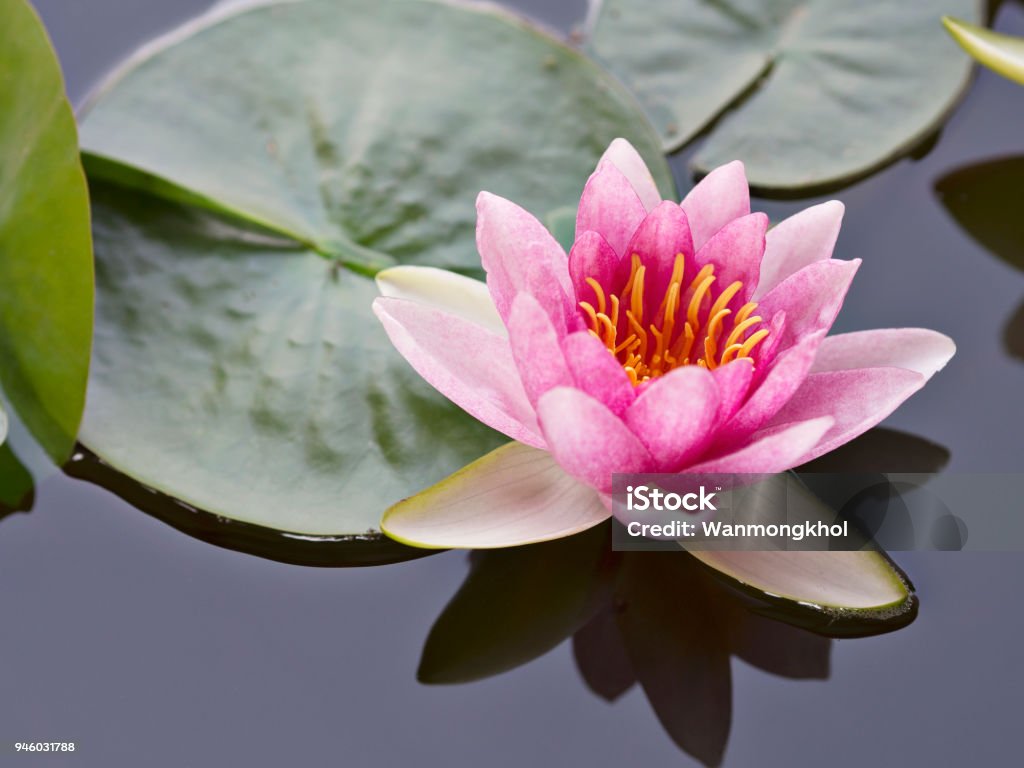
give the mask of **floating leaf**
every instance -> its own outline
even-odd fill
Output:
[[[969,63],[958,56],[936,21],[945,12],[979,20],[983,4],[977,0],[926,0],[897,3],[865,3],[854,0],[738,0],[729,3],[698,0],[605,0],[593,5],[587,48],[637,93],[662,136],[666,150],[678,149],[710,125],[713,131],[692,162],[701,172],[737,158],[745,162],[750,183],[763,189],[792,190],[841,183],[861,176],[908,152],[939,126],[968,82]]]
[[[694,557],[730,581],[757,603],[766,615],[831,636],[858,636],[890,631],[909,623],[916,616],[917,602],[908,581],[887,556],[865,540],[862,549],[847,551],[734,551],[696,550],[692,545],[686,547]],[[748,497],[766,502],[763,511],[754,506],[741,511],[745,523],[777,522],[780,502],[797,519],[830,524],[839,522],[838,515],[789,473],[760,482],[759,494]],[[850,547],[858,538],[851,527],[851,535],[845,543]]]
[[[97,344],[82,442],[108,464],[148,486],[223,517],[313,537],[346,537],[379,548],[378,520],[384,508],[438,480],[497,445],[497,437],[440,397],[395,353],[369,306],[377,290],[367,275],[391,261],[477,269],[474,200],[481,188],[515,199],[540,215],[571,204],[611,138],[624,134],[643,152],[668,195],[672,184],[655,135],[625,89],[584,57],[504,13],[423,0],[310,0],[261,6],[214,21],[205,19],[151,49],[108,83],[85,122],[83,136],[90,174],[131,190],[96,184]]]
[[[66,99],[59,65],[38,16],[24,0],[0,0],[0,384],[13,409],[53,460],[61,463],[71,452],[83,411],[92,332],[93,284],[87,188],[80,164],[74,116]]]
[[[999,33],[955,18],[943,17],[942,23],[960,46],[977,61],[1003,76],[1024,85],[1024,38],[1015,37]]]

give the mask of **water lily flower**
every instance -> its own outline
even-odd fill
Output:
[[[778,473],[826,453],[879,423],[949,361],[955,348],[948,336],[910,327],[827,336],[860,262],[831,259],[844,209],[835,201],[808,208],[770,230],[767,216],[752,212],[743,165],[736,161],[712,171],[679,203],[662,199],[647,168],[631,144],[619,138],[608,148],[583,190],[577,213],[575,241],[568,255],[536,218],[512,202],[483,191],[478,198],[477,242],[487,283],[434,268],[399,267],[380,272],[374,309],[395,347],[426,380],[465,411],[514,440],[384,513],[383,530],[400,541],[427,548],[513,546],[571,535],[609,518],[612,473]]]

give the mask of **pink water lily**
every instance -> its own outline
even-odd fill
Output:
[[[546,540],[579,532],[606,519],[613,472],[776,473],[832,450],[877,424],[946,364],[955,351],[951,339],[934,331],[906,327],[827,336],[860,262],[831,259],[844,209],[835,201],[808,208],[771,229],[764,213],[752,213],[743,165],[737,161],[712,171],[679,203],[663,200],[636,149],[621,138],[612,143],[583,189],[576,220],[576,239],[568,255],[536,218],[510,201],[485,192],[478,197],[477,241],[487,284],[442,270],[404,266],[381,272],[374,309],[396,348],[429,383],[473,416],[515,440],[385,513],[383,529],[396,539],[422,547],[500,547]]]

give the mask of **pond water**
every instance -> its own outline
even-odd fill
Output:
[[[569,642],[511,672],[473,684],[431,687],[416,682],[416,667],[430,626],[467,575],[467,555],[453,552],[388,567],[337,569],[289,565],[223,549],[178,532],[95,485],[59,475],[38,486],[32,511],[0,519],[0,724],[0,764],[22,764],[8,755],[13,741],[75,741],[76,755],[33,756],[30,762],[93,766],[285,765],[618,766],[689,765],[636,685],[612,704],[593,694],[580,677]],[[1021,273],[1023,164],[988,161],[1024,155],[1024,90],[983,70],[965,100],[926,153],[833,194],[848,205],[837,255],[865,259],[836,330],[907,325],[932,327],[953,336],[960,350],[948,368],[885,423],[948,449],[947,471],[1020,471],[1024,423],[1024,277]],[[919,589],[920,614],[911,626],[886,636],[832,642],[828,680],[779,678],[737,658],[732,661],[731,731],[726,766],[1009,765],[1019,759],[1016,733],[1024,707],[1024,668],[1019,653],[1024,621],[1019,610],[1024,554],[918,553],[896,555]],[[146,39],[210,5],[200,0],[36,0],[67,72],[69,92],[77,102],[114,63]],[[518,3],[549,24],[565,28],[582,13],[584,2],[553,3]],[[965,231],[979,207],[1010,237],[992,252]],[[694,698],[686,711],[707,729],[719,728],[730,707]],[[997,28],[1024,35],[1024,5],[1007,1],[998,12]],[[816,200],[756,202],[776,220]],[[688,184],[684,156],[674,163],[681,186]]]

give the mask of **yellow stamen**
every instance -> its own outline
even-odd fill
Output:
[[[762,322],[762,317],[756,316],[740,321],[734,319],[734,327],[727,339],[724,346],[727,348],[736,344],[746,330],[753,326]]]
[[[708,274],[696,287],[689,305],[687,316],[688,321],[695,329],[700,327],[698,320],[700,306],[715,279],[714,274]],[[714,269],[710,265],[706,265],[705,269]]]
[[[602,338],[607,348],[611,349],[615,348],[616,330],[607,316],[603,313],[598,315],[598,318],[604,331]]]
[[[593,278],[589,277],[584,280],[592,289],[594,292],[598,302],[598,313],[605,314],[606,310],[606,300],[604,291],[600,284]]]
[[[723,352],[721,358],[721,365],[724,365],[732,360],[737,352],[742,348],[742,344],[729,344]],[[746,360],[750,358],[742,358]]]
[[[769,329],[761,329],[749,337],[743,345],[737,357],[743,358],[748,357],[756,345],[769,335]]]
[[[643,323],[644,280],[646,272],[646,267],[640,266],[636,271],[632,290],[630,295],[631,309],[632,315],[638,323]]]
[[[578,304],[588,316],[590,324],[590,330],[596,334],[600,324],[595,310],[588,302],[582,301]]]
[[[714,264],[705,264],[684,288],[683,283],[686,271],[686,254],[678,253],[675,257],[670,277],[655,311],[645,321],[646,310],[656,306],[648,301],[645,309],[647,269],[637,254],[632,254],[630,274],[618,292],[590,277],[584,281],[593,291],[596,304],[584,301],[579,302],[590,332],[603,343],[622,365],[631,383],[635,386],[663,375],[680,365],[695,365],[711,370],[740,359],[757,364],[751,356],[757,347],[769,334],[762,317],[753,315],[757,304],[750,301],[734,312],[728,306],[743,289],[742,281],[733,281],[719,293],[713,288],[717,278]]]

